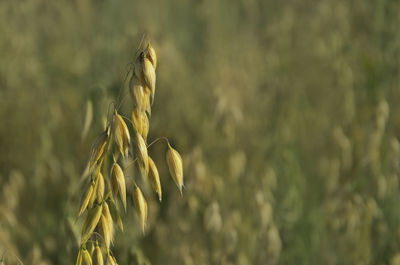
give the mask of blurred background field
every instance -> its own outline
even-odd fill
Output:
[[[150,140],[166,135],[183,155],[186,190],[182,199],[167,171],[164,156],[166,147],[160,143],[149,152],[159,166],[164,197],[160,205],[153,194],[149,192],[150,221],[146,236],[141,236],[139,223],[131,207],[124,219],[126,233],[117,233],[114,250],[121,264],[178,264],[191,265],[214,264],[230,265],[271,264],[357,264],[400,264],[400,194],[399,190],[400,156],[400,2],[396,0],[320,0],[261,1],[252,0],[150,1],[94,0],[71,1],[17,0],[0,2],[0,255],[4,255],[6,264],[17,264],[16,255],[26,264],[74,264],[78,248],[75,219],[81,193],[80,178],[88,158],[91,144],[102,129],[102,119],[107,114],[108,100],[116,98],[143,33],[147,32],[158,54],[157,89],[150,127]],[[86,136],[82,136],[88,101],[93,105],[93,120]]]

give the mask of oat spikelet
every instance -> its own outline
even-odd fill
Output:
[[[98,223],[100,219],[102,211],[102,206],[100,205],[96,205],[96,206],[89,210],[86,218],[82,228],[82,236],[81,240],[82,244],[87,243],[85,242],[89,239]]]
[[[152,189],[157,193],[160,203],[162,199],[162,192],[159,174],[158,170],[153,160],[149,156],[149,170],[148,179]]]
[[[103,215],[101,215],[100,221],[99,225],[101,233],[103,237],[105,245],[108,251],[109,247],[110,249],[111,235],[111,231],[109,231],[109,226],[107,222],[106,217]]]
[[[113,190],[114,195],[117,190],[118,192],[118,193],[123,204],[125,210],[126,212],[126,194],[125,177],[123,172],[121,168],[115,161],[111,169],[111,175]]]
[[[130,91],[132,98],[134,107],[137,108],[138,108],[143,111],[144,109],[144,89],[138,78],[135,74],[133,74],[130,81]]]
[[[145,229],[147,220],[147,213],[148,215],[147,207],[147,203],[139,187],[135,184],[134,183],[133,196],[133,201],[136,208],[136,210],[140,220],[142,229],[142,232],[145,233]]]
[[[149,59],[145,58],[143,58],[143,62],[142,66],[143,70],[143,75],[146,86],[150,89],[151,92],[150,97],[151,102],[150,100],[151,105],[153,104],[155,92],[156,78],[155,69],[153,65]]]
[[[103,203],[103,208],[102,213],[104,216],[105,217],[109,232],[110,232],[111,237],[110,239],[112,244],[113,242],[113,231],[114,233],[113,222],[112,218],[107,202]]]
[[[89,203],[91,197],[94,189],[94,184],[92,183],[90,183],[90,185],[86,191],[83,197],[82,196],[81,205],[79,211],[78,216],[81,216],[87,207]]]
[[[141,116],[142,120],[142,124],[141,129],[142,129],[141,134],[143,137],[146,143],[147,139],[147,138],[149,130],[149,120],[147,115],[143,112],[142,112]]]
[[[167,163],[168,165],[169,171],[181,194],[182,196],[183,180],[183,164],[182,159],[180,155],[176,150],[172,148],[170,144],[168,142],[168,148],[166,156]]]
[[[142,131],[142,120],[141,115],[142,117],[142,111],[138,108],[134,108],[132,112],[132,118],[133,124],[137,132],[138,131],[140,134]]]
[[[120,115],[115,112],[113,119],[113,126],[115,142],[122,156],[124,157],[128,156],[129,149],[130,143],[130,136],[128,128],[126,124],[121,115]]]
[[[103,199],[105,190],[105,186],[104,179],[103,175],[99,172],[98,176],[97,191],[97,201],[100,203]]]
[[[82,252],[82,256],[83,264],[88,265],[92,265],[92,261],[90,253],[85,249]]]
[[[95,257],[94,262],[95,265],[104,265],[103,257],[100,247],[98,245],[95,247],[95,251],[94,253]]]
[[[144,95],[144,108],[146,113],[151,117],[151,92],[150,88],[146,87],[145,86]]]
[[[112,217],[112,219],[118,226],[121,230],[121,231],[125,230],[123,228],[123,225],[121,217],[119,213],[119,211],[115,203],[111,197],[110,196],[107,200],[107,203],[109,207],[110,213]]]
[[[94,181],[93,188],[89,201],[87,208],[90,209],[92,208],[93,204],[95,201],[97,195],[98,179],[98,174],[96,178]]]
[[[148,173],[149,169],[148,154],[146,145],[144,140],[142,136],[138,133],[136,133],[135,148],[135,152],[137,156],[138,160],[139,167],[141,170],[144,178],[145,177],[146,177]]]
[[[146,49],[146,53],[147,53],[146,57],[150,60],[155,70],[157,66],[157,56],[155,50],[151,45],[149,42],[148,45]]]
[[[91,153],[89,161],[89,168],[91,172],[92,172],[97,165],[101,164],[103,156],[107,150],[110,136],[110,129],[108,126],[105,131],[97,137],[91,149]]]

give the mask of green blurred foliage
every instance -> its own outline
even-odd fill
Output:
[[[125,217],[125,232],[116,234],[115,253],[121,264],[242,264],[400,264],[399,160],[400,156],[400,2],[395,0],[364,1],[324,0],[259,1],[253,0],[151,1],[94,0],[70,1],[20,0],[0,1],[0,255],[4,255],[6,264],[17,264],[16,255],[26,264],[73,264],[78,248],[77,237],[79,222],[75,223],[82,183],[80,177],[86,165],[91,144],[102,129],[102,119],[107,113],[109,99],[116,99],[143,33],[147,32],[158,54],[157,89],[150,126],[150,139],[167,135],[182,154],[185,166],[185,191],[182,199],[168,174],[164,159],[165,145],[155,145],[150,152],[160,170],[164,192],[164,200],[160,205],[149,191],[150,222],[147,234],[142,237],[132,206]],[[87,101],[93,104],[93,121],[88,134],[82,137]],[[129,110],[129,100],[124,103],[124,110]]]

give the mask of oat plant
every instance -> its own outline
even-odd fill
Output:
[[[77,257],[76,264],[102,264],[106,262],[110,265],[117,264],[117,260],[111,249],[114,238],[114,231],[117,227],[123,232],[123,224],[122,220],[123,214],[127,209],[127,190],[131,190],[133,203],[140,221],[141,229],[145,234],[148,212],[148,205],[137,178],[139,177],[153,189],[161,203],[162,197],[162,190],[159,173],[156,164],[149,155],[148,148],[153,144],[161,140],[167,143],[166,161],[171,175],[181,194],[183,186],[183,169],[181,156],[170,144],[166,137],[158,138],[148,145],[147,138],[149,130],[149,120],[151,116],[151,108],[155,98],[157,57],[156,53],[150,42],[142,41],[135,55],[134,61],[127,76],[130,78],[128,87],[132,98],[132,120],[119,112],[119,108],[116,104],[112,105],[112,111],[109,110],[105,130],[97,137],[92,146],[87,168],[88,172],[83,195],[77,217],[85,216],[82,227],[80,245]],[[132,165],[136,166],[138,174],[133,177],[125,175],[125,171]],[[122,161],[130,161],[124,169]],[[133,184],[127,187],[127,183]]]

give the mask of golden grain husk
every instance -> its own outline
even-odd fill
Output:
[[[153,104],[155,92],[156,78],[155,69],[153,65],[149,59],[145,58],[143,60],[142,68],[145,84],[150,90],[150,101],[151,105]]]
[[[97,191],[97,200],[99,203],[103,200],[105,189],[105,184],[103,175],[99,172],[98,176]]]
[[[141,119],[142,111],[138,108],[134,108],[132,112],[132,118],[133,124],[137,132],[141,133],[142,131],[142,117]]]
[[[143,177],[146,177],[148,173],[149,169],[148,155],[147,148],[146,144],[142,136],[137,132],[136,134],[135,145],[135,152],[138,159],[138,163],[139,167],[144,175]]]
[[[82,244],[85,243],[89,239],[98,223],[100,219],[102,211],[102,206],[98,204],[96,206],[89,210],[86,218],[82,228],[82,236],[81,240]]]
[[[130,143],[130,136],[128,128],[126,124],[121,115],[120,115],[115,112],[113,119],[113,123],[114,139],[119,151],[123,157],[124,157],[128,156]]]
[[[82,252],[82,256],[83,264],[88,265],[92,265],[92,261],[90,253],[85,249]]]
[[[103,257],[100,247],[97,245],[95,248],[94,256],[95,256],[94,260],[94,264],[97,265],[104,265]]]
[[[150,88],[146,86],[145,88],[144,86],[144,109],[147,114],[151,117],[151,92]]]
[[[89,168],[91,172],[92,172],[97,165],[101,164],[103,157],[107,150],[110,136],[110,127],[107,127],[105,131],[97,137],[97,138],[92,146],[91,151],[91,153],[89,161]]]
[[[143,111],[144,109],[144,88],[140,82],[138,77],[134,74],[133,74],[131,78],[129,86],[131,88],[129,89],[132,99],[134,108],[138,108]]]
[[[114,161],[114,163],[111,169],[111,176],[112,184],[113,194],[116,194],[117,190],[123,205],[126,212],[126,194],[125,177],[123,171],[120,166],[116,163]]]
[[[113,222],[111,214],[107,203],[105,203],[107,202],[103,203],[103,208],[102,213],[104,216],[105,217],[109,232],[110,232],[111,237],[110,239],[112,244],[113,242],[113,232],[114,234]]]
[[[147,203],[139,187],[135,184],[134,183],[133,196],[133,201],[138,215],[141,223],[142,231],[144,234],[147,220],[147,213],[148,215],[147,207]]]
[[[109,197],[106,202],[109,208],[112,219],[118,226],[121,230],[121,231],[125,230],[123,228],[123,223],[121,217],[119,213],[119,211],[115,203],[111,197]]]
[[[143,137],[145,141],[146,142],[147,142],[147,138],[149,130],[149,120],[147,115],[143,112],[142,113],[141,117],[142,119],[142,126],[141,130],[142,128],[141,134]]]
[[[172,148],[170,144],[168,142],[168,148],[166,156],[167,163],[168,165],[169,171],[181,194],[182,196],[183,180],[183,164],[182,159],[180,155],[176,150]]]
[[[155,50],[151,45],[149,42],[148,45],[146,49],[146,53],[147,53],[146,57],[150,60],[153,65],[154,69],[156,69],[157,65],[157,56]]]
[[[159,174],[157,167],[153,160],[149,156],[149,169],[148,180],[152,188],[157,194],[160,202],[161,202],[162,198],[162,192]]]
[[[93,181],[94,181],[93,188],[93,190],[91,194],[87,208],[90,209],[91,209],[95,201],[97,195],[98,179],[98,173],[96,177]]]
[[[111,235],[112,237],[110,229],[109,231],[109,226],[107,222],[106,217],[103,215],[101,215],[100,221],[99,225],[100,231],[104,240],[105,245],[108,251],[109,247],[110,249]]]
[[[91,182],[90,185],[86,191],[83,197],[82,196],[81,205],[79,211],[78,216],[81,216],[87,207],[89,203],[91,197],[94,189],[94,183]]]

